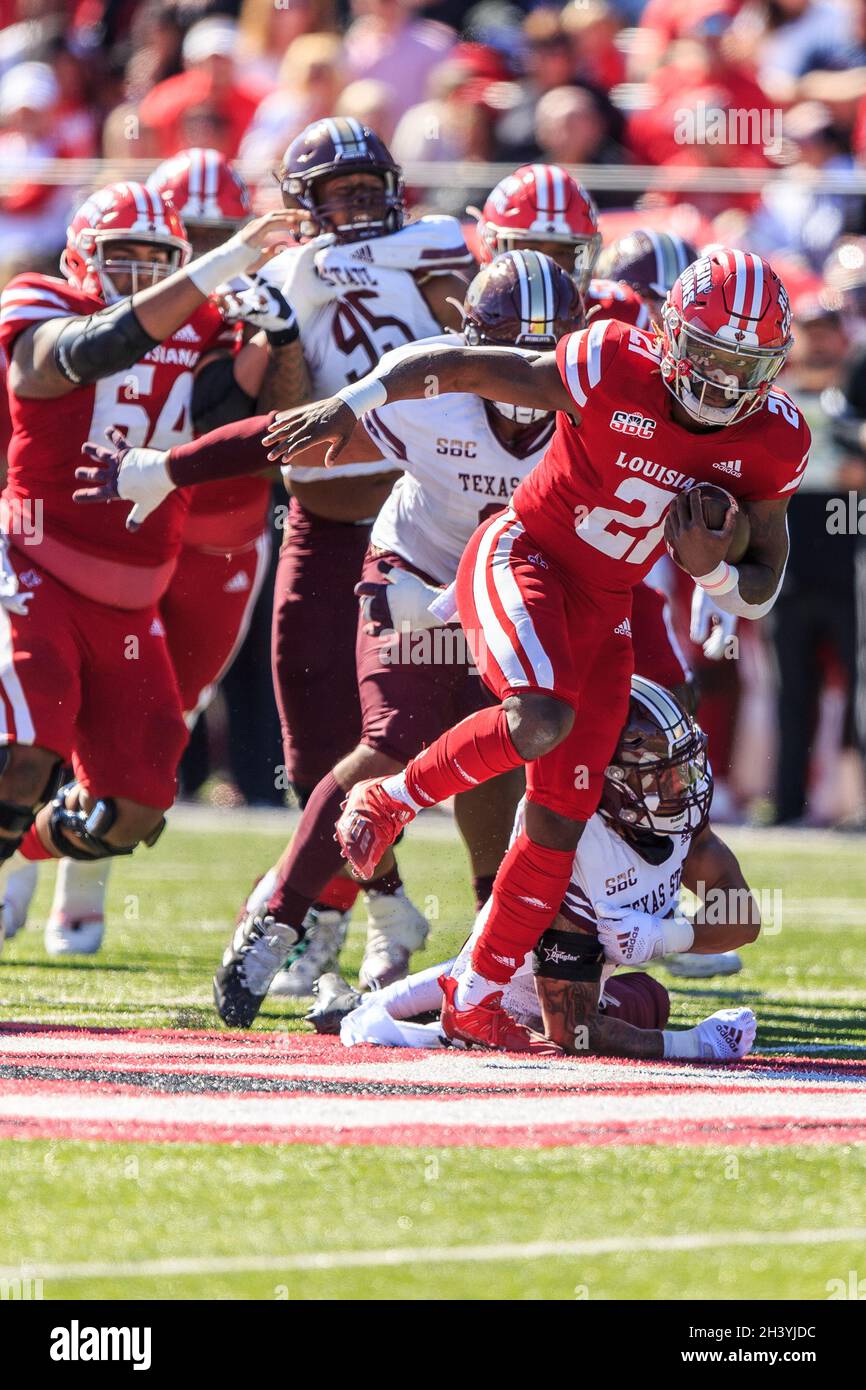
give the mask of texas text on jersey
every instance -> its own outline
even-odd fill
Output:
[[[516,492],[512,507],[536,543],[568,573],[579,575],[588,585],[610,590],[629,589],[642,579],[662,553],[664,515],[673,497],[700,481],[720,483],[737,498],[754,501],[785,497],[796,490],[805,467],[810,433],[798,409],[784,391],[775,387],[768,392],[765,409],[718,431],[699,433],[677,424],[672,415],[672,398],[660,375],[660,350],[652,336],[616,321],[595,324],[560,341],[556,357],[563,381],[580,415],[579,427],[565,414],[558,416],[558,428],[541,464]]]

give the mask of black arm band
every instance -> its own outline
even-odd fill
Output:
[[[75,386],[93,383],[102,378],[125,370],[141,360],[158,342],[142,328],[128,298],[85,318],[75,318],[66,323],[60,331],[54,346],[54,360],[61,374]]]
[[[215,359],[203,367],[195,377],[192,394],[191,409],[193,425],[197,434],[202,435],[222,426],[249,417],[256,402],[237,383],[234,376],[234,364],[231,356],[226,355]]]
[[[298,339],[300,335],[300,329],[297,319],[293,318],[291,324],[283,330],[274,330],[266,331],[266,336],[269,346],[276,349],[287,346]]]
[[[554,979],[578,982],[595,981],[600,980],[604,956],[603,949],[597,937],[584,932],[570,932],[549,928],[541,937],[533,952],[533,975]]]

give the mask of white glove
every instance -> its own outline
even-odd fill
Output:
[[[704,655],[710,660],[717,661],[723,658],[728,639],[736,631],[738,620],[737,615],[726,612],[719,608],[713,600],[701,586],[696,585],[693,593],[691,609],[690,636],[693,642],[702,644]]]
[[[267,262],[257,273],[259,281],[268,285],[276,285],[293,309],[302,332],[315,313],[339,295],[339,287],[322,279],[316,268],[315,259],[318,252],[335,241],[333,234],[324,234]]]
[[[176,487],[168,472],[169,452],[143,447],[127,447],[121,431],[113,426],[107,433],[109,447],[88,441],[82,447],[82,452],[92,463],[76,469],[76,479],[89,485],[73,492],[73,500],[80,504],[108,503],[120,499],[135,503],[126,517],[126,528],[135,531],[151,512],[155,510]]]
[[[664,918],[626,908],[617,908],[603,902],[596,902],[595,909],[598,919],[598,935],[608,960],[620,965],[636,965],[659,959],[667,953],[688,951],[695,940],[693,926],[684,915],[678,912]]]
[[[294,309],[281,289],[265,280],[257,274],[249,276],[246,288],[228,292],[223,298],[223,316],[228,323],[242,321],[267,332],[278,333],[285,332],[298,325]]]
[[[443,624],[430,610],[430,606],[441,591],[411,572],[380,559],[378,567],[382,577],[378,580],[365,580],[355,586],[355,594],[359,598],[366,630],[374,634],[389,630],[400,631],[405,628],[413,630],[429,628]]]

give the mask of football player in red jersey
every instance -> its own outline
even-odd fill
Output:
[[[187,737],[157,604],[171,577],[188,505],[183,493],[174,498],[155,527],[131,539],[120,518],[83,519],[68,486],[84,440],[112,429],[142,443],[158,437],[166,445],[189,437],[203,373],[198,370],[209,346],[224,330],[222,315],[207,299],[222,282],[257,262],[276,238],[284,243],[291,220],[276,212],[252,223],[220,249],[191,262],[184,228],[174,209],[137,183],[121,183],[95,193],[73,217],[61,265],[65,280],[26,273],[12,278],[0,298],[0,344],[9,358],[8,385],[13,431],[2,503],[4,538],[1,620],[8,655],[0,679],[0,858],[8,872],[19,848],[25,860],[67,856],[84,860],[132,851],[140,840],[153,843],[173,798],[175,765]],[[57,773],[71,760],[75,779],[60,790]]]
[[[420,809],[521,763],[527,766],[528,803],[525,829],[509,850],[495,881],[491,914],[473,952],[472,967],[442,1015],[449,1036],[496,1047],[518,1036],[501,1008],[502,990],[518,962],[550,924],[567,881],[570,860],[587,820],[598,804],[605,769],[626,713],[632,657],[629,623],[632,592],[669,541],[684,566],[724,610],[757,619],[770,610],[781,587],[788,547],[785,512],[806,465],[810,432],[792,401],[773,384],[791,346],[790,311],[785,289],[766,261],[750,253],[720,249],[687,267],[668,296],[658,339],[612,320],[563,338],[554,353],[523,354],[501,349],[427,349],[273,425],[265,441],[272,459],[291,460],[310,446],[332,441],[329,459],[335,463],[359,416],[385,402],[461,387],[486,397],[558,412],[556,433],[543,460],[516,492],[509,512],[478,528],[458,571],[458,608],[481,674],[503,704],[465,719],[411,762],[403,773],[352,789],[337,833],[352,867],[364,874]],[[750,549],[737,569],[725,561],[737,509],[730,507],[722,532],[707,529],[694,483],[718,476],[750,514]],[[621,431],[623,409],[645,417],[639,453]],[[730,469],[731,450],[740,456],[740,470]]]

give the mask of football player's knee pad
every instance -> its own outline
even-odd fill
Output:
[[[62,771],[62,763],[58,760],[53,766],[42,792],[31,807],[9,801],[0,800],[0,829],[9,833],[0,839],[0,862],[10,859],[19,847],[24,836],[33,824],[36,814],[40,807],[55,796],[59,785]],[[11,754],[9,746],[5,746],[0,749],[0,777],[9,765]]]
[[[104,837],[116,822],[118,813],[114,798],[99,799],[90,810],[70,809],[66,806],[66,798],[78,784],[70,782],[60,788],[53,800],[48,827],[52,842],[64,857],[84,861],[132,854],[140,842],[151,848],[158,840],[165,826],[165,816],[161,817],[158,823],[148,835],[130,845],[118,846],[107,841]]]
[[[575,982],[592,982],[600,980],[604,956],[603,948],[597,938],[585,932],[570,932],[550,927],[541,937],[533,951],[533,974],[545,978]]]

